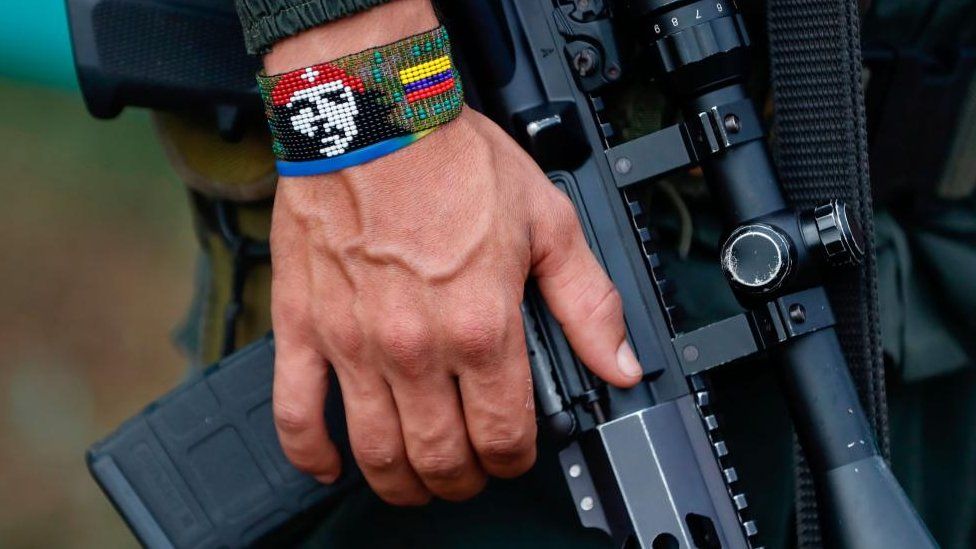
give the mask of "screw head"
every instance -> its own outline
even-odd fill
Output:
[[[739,118],[734,114],[729,114],[724,117],[724,124],[725,128],[728,132],[733,134],[738,133],[741,129],[741,122]]]
[[[682,355],[683,359],[687,362],[693,362],[697,361],[700,355],[700,351],[696,346],[692,345],[688,345],[682,349]]]
[[[592,48],[588,47],[579,51],[573,58],[573,65],[576,70],[578,75],[582,77],[587,77],[594,73],[597,63],[597,52]]]
[[[789,308],[789,314],[790,318],[794,323],[798,324],[802,324],[806,319],[806,312],[804,307],[800,304],[792,304]]]

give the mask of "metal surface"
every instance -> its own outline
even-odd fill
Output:
[[[706,431],[701,428],[702,420],[690,396],[686,396],[598,426],[599,439],[606,455],[636,538],[642,547],[656,547],[655,540],[662,536],[675,536],[683,547],[709,547],[747,548],[751,545],[744,536],[738,535],[739,517],[734,506],[722,505],[730,496]]]

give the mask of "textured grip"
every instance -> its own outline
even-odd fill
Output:
[[[749,43],[748,35],[740,14],[734,14],[733,16],[714,19],[662,37],[653,43],[664,72],[670,72],[737,48],[747,47]]]
[[[345,474],[335,485],[326,487],[293,468],[282,452],[273,426],[271,402],[274,343],[269,336],[239,351],[156,402],[88,451],[88,462],[92,474],[143,545],[152,548],[177,547],[242,547],[263,539],[296,516],[319,507],[361,480],[347,449],[345,427],[337,390],[329,402],[330,434],[344,451]]]
[[[98,118],[112,118],[126,106],[172,109],[195,107],[235,107],[259,111],[260,106],[255,75],[259,67],[259,59],[246,55],[240,25],[230,0],[68,0],[69,19],[75,63],[82,92],[90,112]]]

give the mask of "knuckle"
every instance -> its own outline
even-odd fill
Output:
[[[333,339],[333,343],[338,351],[346,356],[359,356],[364,349],[365,343],[365,339],[361,330],[356,326],[349,324],[335,326],[331,331],[331,336]]]
[[[286,435],[292,435],[301,433],[309,430],[312,426],[312,419],[309,414],[302,410],[278,400],[273,401],[273,413],[277,427]]]
[[[482,458],[492,462],[505,462],[515,460],[527,452],[533,442],[526,430],[518,428],[511,428],[504,431],[496,432],[476,445],[479,454]]]
[[[279,291],[272,300],[271,309],[272,317],[275,322],[276,326],[293,326],[302,323],[308,316],[308,309],[305,301]]]
[[[402,458],[401,453],[391,446],[374,442],[361,445],[355,449],[356,460],[363,469],[378,473],[388,472],[396,469]]]
[[[492,307],[488,306],[474,313],[462,313],[449,330],[450,336],[454,346],[464,357],[472,359],[482,358],[496,351],[505,340],[507,329],[507,323],[501,307]]]
[[[422,477],[433,480],[447,481],[459,479],[463,474],[466,468],[465,460],[461,456],[457,456],[441,454],[422,454],[411,460],[411,464],[415,471]]]
[[[599,284],[599,287],[586,292],[581,297],[581,301],[580,305],[583,316],[588,321],[604,321],[609,320],[618,314],[622,307],[622,299],[620,294],[612,283],[607,280]]]
[[[398,319],[394,318],[380,329],[378,343],[385,353],[397,364],[409,368],[419,365],[429,356],[433,346],[433,338],[431,332],[424,323],[414,320]]]

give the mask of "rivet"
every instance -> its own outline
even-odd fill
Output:
[[[587,511],[592,510],[594,506],[594,501],[592,497],[586,496],[580,502],[580,506],[582,510]]]
[[[627,157],[622,157],[617,159],[614,165],[615,170],[620,174],[626,174],[630,172],[633,166],[632,161]]]

